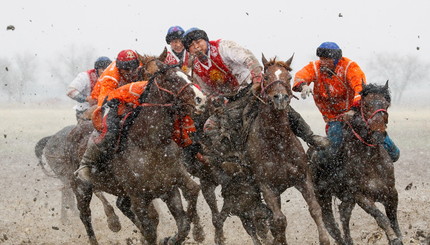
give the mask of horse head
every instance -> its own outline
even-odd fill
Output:
[[[203,109],[206,102],[206,97],[194,83],[192,83],[191,78],[178,67],[165,64],[157,59],[150,62],[151,70],[153,74],[151,79],[159,90],[165,92],[164,94],[172,98],[168,99],[173,101],[174,108],[177,109],[186,114],[196,113],[200,113]]]
[[[362,97],[360,107],[360,112],[362,120],[365,122],[374,143],[381,143],[384,139],[386,134],[386,130],[388,122],[388,112],[387,110],[390,105],[391,101],[390,93],[387,80],[385,85],[380,85],[372,84],[364,85],[361,94]]]
[[[290,84],[292,77],[290,71],[292,70],[290,66],[294,55],[289,59],[285,62],[276,60],[276,57],[267,62],[266,58],[262,54],[262,60],[264,67],[264,71],[263,80],[261,84],[260,93],[262,99],[272,105],[278,110],[283,110],[287,108],[290,102],[293,95]]]

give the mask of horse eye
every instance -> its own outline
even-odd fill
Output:
[[[200,104],[202,102],[202,98],[198,97],[197,96],[195,100],[197,104]]]

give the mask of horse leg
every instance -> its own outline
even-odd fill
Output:
[[[269,229],[267,221],[271,219],[272,219],[272,214],[269,208],[264,203],[260,201],[260,203],[257,208],[254,212],[254,216],[253,218],[255,219],[254,223],[256,227],[257,231],[257,235],[261,238],[265,244],[272,244],[274,240],[269,237]]]
[[[256,222],[256,218],[254,217],[252,217],[248,214],[244,214],[239,216],[243,226],[248,234],[251,238],[253,242],[254,245],[261,245],[261,243],[257,235]]]
[[[91,245],[97,245],[98,243],[92,226],[91,219],[91,213],[90,204],[92,197],[92,186],[87,184],[76,184],[76,185],[73,189],[74,192],[76,197],[77,202],[77,206],[80,213],[80,218],[85,227],[89,241]]]
[[[347,245],[351,245],[354,243],[353,242],[350,231],[350,227],[349,225],[352,212],[355,206],[355,202],[346,202],[344,201],[339,205],[340,219],[342,223],[342,226],[345,242]]]
[[[396,235],[387,216],[382,213],[376,206],[373,200],[371,200],[367,197],[361,194],[357,194],[356,197],[357,204],[365,211],[374,217],[377,223],[385,232],[390,245],[398,245],[403,244],[401,240]]]
[[[398,222],[397,216],[398,200],[398,194],[396,190],[394,189],[392,193],[389,194],[392,194],[388,196],[386,200],[384,200],[383,205],[384,205],[386,214],[389,220],[390,220],[391,226],[397,235],[401,240],[402,236]]]
[[[274,192],[270,187],[265,184],[260,185],[260,189],[263,194],[263,197],[270,210],[272,211],[273,215],[271,222],[271,230],[274,237],[274,244],[280,244],[285,245],[287,244],[285,231],[287,226],[287,221],[286,216],[282,213],[281,208],[281,204],[280,195]]]
[[[139,229],[146,243],[144,244],[152,245],[156,245],[157,235],[157,228],[159,221],[158,213],[155,209],[154,205],[152,203],[153,198],[148,196],[140,198],[130,196],[131,208],[136,217],[136,221],[135,223]]]
[[[174,244],[182,244],[185,240],[189,232],[190,228],[190,222],[184,210],[182,204],[181,197],[179,189],[175,188],[167,195],[162,197],[166,204],[169,210],[173,216],[176,222],[178,233],[172,237],[167,237],[161,241],[162,243],[167,245]]]
[[[127,196],[120,196],[117,198],[116,205],[121,212],[128,218],[138,227],[141,224],[136,223],[137,221],[136,217],[132,210],[131,209],[131,201],[129,197]]]
[[[202,192],[203,195],[211,211],[212,217],[212,223],[215,229],[215,236],[214,238],[215,244],[224,244],[225,238],[223,232],[222,227],[219,226],[220,222],[219,221],[219,212],[217,204],[216,196],[215,195],[215,190],[217,186],[210,180],[204,179],[206,178],[201,178],[200,181]]]
[[[187,207],[187,215],[190,220],[193,224],[193,237],[196,242],[200,243],[204,241],[205,236],[202,225],[200,224],[200,220],[199,216],[197,212],[197,202],[200,189],[199,185],[194,181],[190,177],[187,173],[183,175],[182,181],[180,181],[180,187],[185,198],[188,204]]]
[[[65,224],[69,223],[68,215],[67,214],[67,210],[69,209],[71,210],[76,208],[76,204],[74,204],[73,196],[74,194],[70,187],[69,187],[65,185],[61,188],[61,221],[64,225]]]
[[[329,237],[324,225],[321,208],[317,201],[315,194],[314,188],[312,184],[311,178],[309,174],[307,174],[306,179],[299,183],[296,187],[301,193],[307,203],[310,214],[314,220],[316,224],[319,236],[319,243],[323,245],[331,244],[330,243]]]
[[[336,221],[335,220],[332,207],[332,196],[328,193],[318,193],[316,196],[321,208],[323,221],[328,232],[332,237],[338,244],[345,244],[345,242],[343,238],[340,230]]]
[[[105,213],[107,217],[108,226],[111,231],[116,232],[120,231],[121,229],[121,225],[118,217],[115,212],[113,208],[105,197],[101,191],[95,191],[94,193],[99,199],[102,203],[104,210]]]

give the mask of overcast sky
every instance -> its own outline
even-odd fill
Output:
[[[33,52],[42,58],[47,58],[55,52],[60,52],[72,44],[97,47],[97,55],[104,55],[114,58],[120,50],[129,48],[145,54],[159,54],[166,44],[164,40],[168,28],[173,25],[179,25],[186,29],[194,26],[205,30],[211,40],[220,39],[233,40],[253,51],[260,61],[262,52],[269,58],[276,55],[285,60],[295,53],[293,67],[295,72],[315,57],[315,48],[324,41],[336,41],[343,50],[344,56],[351,58],[364,66],[374,53],[385,52],[393,52],[416,55],[421,59],[430,62],[430,0],[364,0],[357,1],[341,0],[303,1],[305,0],[249,1],[222,0],[214,1],[177,1],[155,0],[117,1],[65,0],[15,0],[2,2],[0,10],[0,47],[3,56],[26,51]],[[14,31],[6,30],[7,25],[16,26]]]
[[[45,1],[21,0],[3,2],[0,11],[0,22],[2,26],[0,42],[3,52],[14,52],[26,50],[40,54],[53,52],[73,43],[97,46],[100,53],[113,57],[122,49],[131,48],[146,53],[158,54],[165,44],[164,38],[168,28],[173,25],[181,25],[185,29],[196,27],[206,30],[210,39],[226,39],[233,40],[249,48],[258,56],[263,52],[270,56],[277,55],[284,59],[296,52],[296,58],[306,63],[308,59],[315,58],[315,49],[322,41],[333,41],[338,43],[344,51],[345,56],[355,59],[361,59],[375,52],[384,51],[416,54],[427,59],[430,53],[430,0],[392,0],[350,1],[346,0],[332,1],[305,1],[301,0],[289,1],[284,0],[274,1],[240,1],[229,0],[207,1],[184,1],[148,0],[128,1],[50,0]],[[15,31],[6,31],[7,25],[15,25]]]

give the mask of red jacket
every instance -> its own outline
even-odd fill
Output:
[[[304,83],[308,85],[313,82],[314,83],[313,96],[316,104],[323,116],[325,122],[334,121],[341,114],[349,110],[354,105],[358,105],[361,98],[359,94],[362,89],[362,84],[367,82],[366,81],[365,75],[358,64],[343,56],[339,61],[335,69],[335,74],[330,77],[324,73],[319,72],[321,63],[319,60],[311,62],[295,74],[293,89],[293,91],[299,91],[300,86]]]

